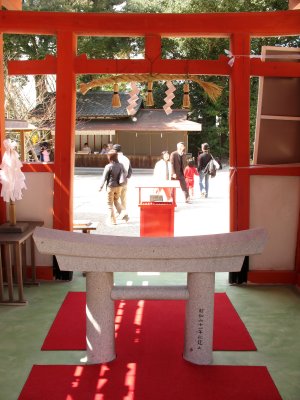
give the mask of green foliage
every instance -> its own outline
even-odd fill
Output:
[[[113,12],[115,7],[123,3],[123,0],[50,0],[23,0],[23,10],[38,11],[66,12]]]
[[[127,0],[123,12],[142,13],[181,13],[185,12],[186,7],[191,3],[191,0],[180,1],[178,0]]]

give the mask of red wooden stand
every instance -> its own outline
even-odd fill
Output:
[[[140,236],[155,237],[174,237],[174,204],[169,202],[143,202],[139,205],[140,209]]]

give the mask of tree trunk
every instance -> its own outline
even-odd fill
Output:
[[[47,92],[47,87],[46,83],[47,77],[46,75],[36,75],[34,76],[35,82],[36,95],[37,103],[43,103],[45,99]]]

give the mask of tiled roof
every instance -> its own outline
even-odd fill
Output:
[[[201,124],[187,119],[188,110],[174,110],[171,114],[167,115],[164,110],[158,109],[141,109],[135,116],[135,122],[132,118],[120,119],[115,119],[81,120],[77,120],[76,125],[76,134],[82,134],[90,132],[97,134],[97,131],[108,131],[112,130],[129,131],[187,131],[200,132],[202,128]]]
[[[119,108],[112,108],[111,104],[113,92],[90,91],[86,94],[77,93],[76,126],[76,134],[95,133],[102,131],[120,130],[125,131],[186,131],[201,132],[201,124],[188,120],[188,110],[174,110],[171,114],[167,115],[163,109],[143,109],[142,98],[139,99],[135,121],[128,114],[126,108],[128,105],[127,101],[130,96],[126,93],[120,93],[120,98],[122,106]],[[39,114],[43,111],[44,104],[40,104],[35,108],[34,115]],[[46,128],[55,130],[52,122],[49,122]],[[56,94],[50,94],[49,98],[52,102]]]
[[[112,102],[113,92],[101,91],[89,91],[84,95],[81,93],[77,93],[76,100],[76,119],[82,119],[91,118],[95,119],[100,118],[128,118],[129,116],[126,109],[128,105],[129,94],[121,92],[119,94],[121,103],[121,107],[117,108],[112,108]],[[46,113],[47,105],[51,103],[55,110],[55,93],[48,93],[44,102],[37,105],[31,112],[31,117],[37,117]],[[136,110],[137,112],[142,106],[142,98],[138,98]]]
[[[89,91],[84,95],[80,93],[77,94],[76,115],[76,119],[87,118],[103,118],[107,117],[112,118],[123,117],[129,117],[126,109],[129,104],[127,102],[130,97],[129,94],[120,92],[119,95],[121,102],[121,107],[117,108],[112,108],[112,100],[113,94],[112,92],[98,91]],[[139,98],[136,109],[137,111],[142,105],[142,100],[143,99]]]

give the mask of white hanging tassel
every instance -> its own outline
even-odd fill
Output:
[[[136,112],[135,108],[137,107],[137,100],[139,99],[138,95],[140,91],[140,90],[134,82],[132,82],[130,83],[131,87],[131,92],[129,93],[130,97],[128,100],[129,106],[127,106],[127,111],[128,115],[134,115]]]
[[[235,57],[230,50],[225,49],[224,51],[228,58],[229,58],[228,64],[231,68],[233,66],[235,59]]]
[[[23,166],[22,162],[19,159],[19,155],[15,149],[17,145],[16,141],[11,141],[11,139],[5,139],[3,143],[5,150],[0,167],[1,168],[0,175],[0,182],[2,185],[1,191],[1,195],[4,201],[9,203],[10,201],[21,200],[22,198],[22,190],[27,188],[25,182],[25,176],[21,169]]]
[[[172,111],[171,106],[173,105],[173,101],[172,100],[175,96],[173,92],[176,90],[175,86],[173,85],[171,81],[167,81],[166,84],[168,88],[168,89],[165,93],[168,95],[164,98],[165,104],[163,107],[164,110],[167,115],[171,113],[172,113]]]

